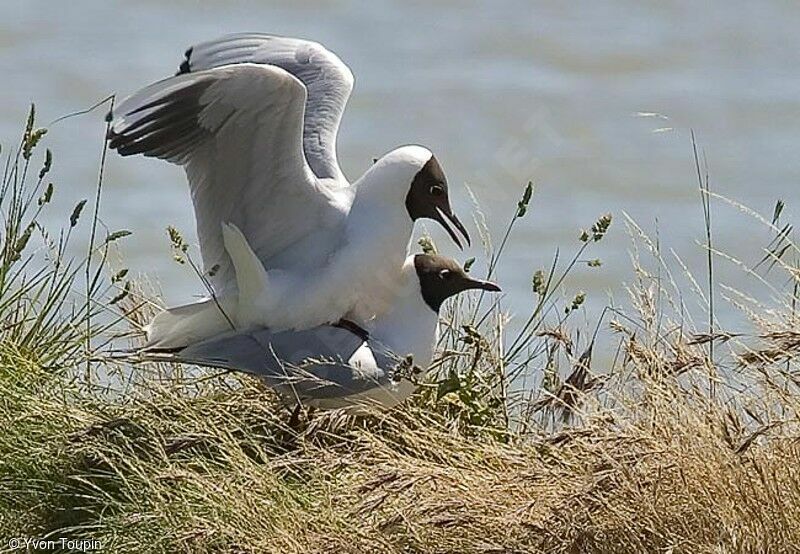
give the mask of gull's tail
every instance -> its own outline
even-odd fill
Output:
[[[187,346],[233,329],[232,313],[235,307],[235,297],[223,297],[216,299],[207,299],[199,302],[166,309],[156,315],[153,319],[145,328],[147,339],[145,349],[171,350]]]
[[[233,224],[223,223],[222,228],[224,245],[234,265],[238,292],[186,305],[166,309],[155,316],[145,330],[147,334],[146,349],[170,350],[185,347],[237,328],[245,328],[254,323],[257,307],[257,301],[267,287],[267,274],[262,264],[250,247],[241,231]]]
[[[267,272],[263,265],[251,248],[242,232],[233,223],[222,223],[222,231],[224,244],[234,266],[238,293],[237,324],[246,327],[254,322],[259,299],[265,292],[268,286],[268,279]]]

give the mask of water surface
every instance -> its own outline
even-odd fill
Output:
[[[620,0],[601,2],[374,2],[88,1],[5,0],[0,9],[0,72],[4,83],[0,135],[5,146],[17,135],[29,102],[36,101],[43,122],[85,107],[114,92],[123,95],[175,71],[188,44],[230,32],[252,30],[317,39],[339,54],[355,73],[357,83],[340,132],[339,154],[346,173],[353,180],[378,156],[402,143],[421,143],[434,150],[448,173],[457,210],[463,214],[471,209],[464,185],[468,184],[479,201],[494,237],[501,235],[524,184],[531,178],[537,185],[533,206],[513,237],[497,277],[507,292],[505,306],[513,313],[525,313],[531,305],[530,280],[533,269],[548,265],[555,249],[572,252],[579,230],[605,211],[616,215],[611,235],[588,256],[603,258],[601,269],[580,268],[568,289],[588,291],[593,313],[611,297],[621,299],[631,274],[622,214],[627,213],[651,231],[658,227],[662,249],[680,251],[690,268],[702,276],[704,255],[695,242],[703,237],[703,222],[687,129],[695,128],[709,161],[713,189],[769,214],[777,197],[785,198],[793,212],[800,167],[797,145],[800,112],[800,4],[777,0],[752,3],[712,0],[699,7],[688,1],[649,3]],[[192,212],[182,172],[160,161],[110,156],[101,213],[108,229],[131,229],[124,249],[125,265],[157,279],[170,303],[183,301],[202,291],[185,268],[172,262],[164,229],[170,223],[192,234]],[[92,196],[102,144],[102,112],[56,124],[46,139],[56,154],[54,175],[64,216],[78,199]],[[718,247],[752,263],[770,235],[733,210],[719,204],[713,214]],[[748,287],[742,272],[720,262],[718,279],[735,286]],[[437,228],[431,230],[444,252],[457,253]],[[662,114],[670,119],[636,116],[641,112]],[[458,255],[462,260],[481,253],[477,249]]]

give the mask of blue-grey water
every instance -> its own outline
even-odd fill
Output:
[[[3,100],[0,110],[0,139],[6,146],[16,140],[30,101],[37,102],[41,123],[89,106],[112,93],[123,95],[175,71],[188,44],[230,32],[251,30],[316,39],[335,51],[353,70],[357,81],[340,133],[339,152],[346,174],[354,180],[375,158],[401,143],[421,143],[435,151],[447,173],[458,212],[472,209],[464,185],[468,184],[478,198],[495,239],[500,237],[524,184],[531,178],[537,186],[532,208],[512,237],[497,277],[507,292],[505,307],[515,314],[525,314],[531,306],[530,278],[534,269],[547,265],[558,247],[565,256],[576,248],[578,231],[606,211],[616,216],[610,235],[586,257],[603,259],[602,268],[580,267],[564,293],[585,289],[595,310],[610,298],[624,299],[623,283],[632,281],[623,211],[651,231],[658,227],[662,251],[677,250],[700,279],[704,272],[703,221],[688,132],[693,127],[708,158],[712,189],[770,215],[776,198],[785,198],[789,217],[796,209],[800,159],[797,152],[800,117],[800,3],[778,0],[754,2],[707,1],[504,2],[452,1],[400,2],[135,1],[92,1],[4,0],[0,6],[0,70]],[[123,247],[124,264],[157,280],[171,304],[203,291],[185,267],[172,262],[164,229],[170,223],[192,234],[192,212],[182,171],[157,160],[109,155],[101,217],[107,228],[133,230]],[[58,203],[51,212],[63,219],[77,200],[93,195],[102,143],[103,110],[53,125],[46,142],[55,153],[54,178]],[[750,263],[758,259],[770,232],[737,211],[716,202],[713,217],[716,246]],[[751,284],[740,270],[720,260],[716,273],[721,282],[745,289]],[[457,254],[441,232],[430,229],[444,252]],[[457,255],[462,259],[481,253],[475,249]],[[656,113],[668,117],[643,117],[641,113]]]

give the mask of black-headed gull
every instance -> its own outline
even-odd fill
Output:
[[[450,222],[469,243],[468,233],[450,208],[446,177],[434,155],[422,146],[403,146],[382,157],[352,186],[339,169],[335,146],[339,123],[353,85],[353,75],[335,54],[310,41],[259,34],[236,34],[189,48],[177,75],[144,88],[121,103],[113,112],[108,144],[122,155],[140,154],[161,158],[184,167],[189,180],[203,262],[216,297],[160,313],[149,328],[150,346],[180,347],[219,331],[220,299],[236,294],[236,277],[222,232],[223,223],[239,230],[263,267],[294,286],[283,288],[285,304],[264,318],[276,328],[304,328],[346,317],[363,322],[383,313],[395,292],[397,270],[405,258],[415,219],[430,218],[440,223],[458,245],[462,246]],[[313,273],[317,280],[314,294],[305,294],[306,277]],[[239,317],[224,312],[222,319],[227,327]]]
[[[302,331],[273,332],[264,328],[229,332],[197,343],[168,356],[172,360],[247,372],[259,375],[271,386],[290,399],[296,399],[306,404],[324,408],[350,407],[355,410],[367,404],[386,408],[396,405],[410,395],[430,364],[438,337],[438,314],[443,301],[468,289],[500,291],[495,283],[470,277],[454,260],[440,256],[418,254],[407,259],[403,266],[400,292],[390,309],[378,319],[371,333],[350,325],[325,325]]]

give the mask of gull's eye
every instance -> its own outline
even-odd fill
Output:
[[[430,187],[429,191],[430,195],[434,196],[435,197],[439,197],[444,195],[445,191],[443,186],[439,184],[435,184]]]
[[[452,278],[453,274],[451,270],[447,269],[442,269],[439,273],[440,278],[444,279],[448,279]]]

